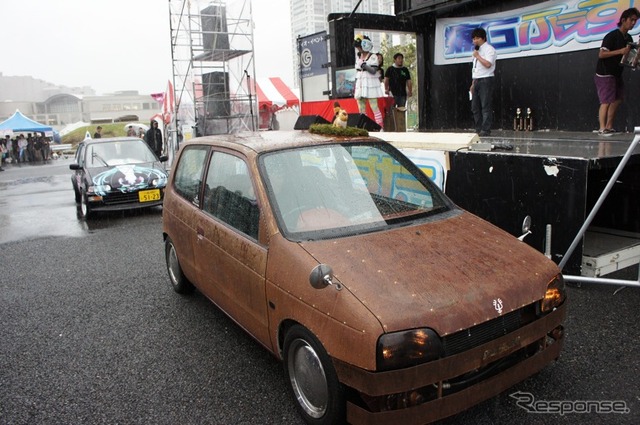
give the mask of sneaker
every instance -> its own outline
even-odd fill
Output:
[[[606,132],[613,134],[618,133],[618,131],[616,129],[612,128],[611,129],[607,129],[604,131],[608,131]]]

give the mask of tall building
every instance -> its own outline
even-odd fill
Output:
[[[297,46],[296,39],[300,36],[305,36],[323,31],[328,31],[328,25],[327,18],[330,13],[351,13],[358,4],[359,0],[290,0],[291,26],[293,39],[293,57],[297,59]],[[385,14],[394,15],[394,0],[362,0],[355,13]],[[298,78],[297,63],[294,66],[294,80],[297,87],[299,83]],[[375,46],[379,46],[380,39],[376,34],[371,37]]]
[[[327,17],[330,13],[349,13],[353,11],[359,0],[290,0],[291,20],[292,33],[295,39],[298,35],[303,36],[319,32],[324,30],[328,30]],[[393,14],[393,0],[362,0],[355,13],[389,14]]]

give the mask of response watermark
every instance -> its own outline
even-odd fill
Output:
[[[588,414],[592,413],[599,414],[629,414],[630,410],[627,406],[626,402],[622,400],[536,400],[533,394],[519,391],[508,395],[517,400],[515,404],[529,413],[546,414],[557,414],[561,415],[574,414]]]

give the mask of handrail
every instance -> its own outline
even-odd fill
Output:
[[[588,216],[565,254],[559,264],[560,270],[563,270],[570,257],[573,253],[575,249],[582,239],[587,230],[618,178],[634,151],[636,147],[640,142],[640,126],[634,128],[635,135],[633,140],[626,152]],[[637,281],[613,279],[593,278],[578,276],[574,276],[564,275],[565,281],[574,282],[599,283],[640,287],[640,269]]]

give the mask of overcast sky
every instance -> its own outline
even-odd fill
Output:
[[[6,76],[29,75],[57,85],[75,86],[91,86],[99,95],[122,90],[136,90],[143,94],[163,92],[172,75],[168,0],[0,0],[0,14],[3,23],[0,32],[0,72]],[[293,83],[289,0],[253,0],[255,62],[257,77],[280,77],[289,84]]]

